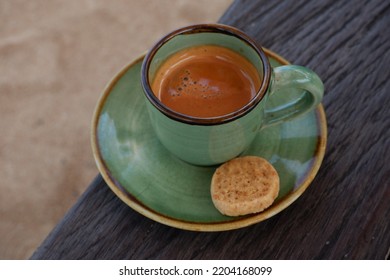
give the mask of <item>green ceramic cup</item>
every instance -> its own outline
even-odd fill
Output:
[[[271,68],[269,60],[261,48],[250,37],[239,30],[229,26],[218,24],[203,24],[189,26],[173,31],[158,41],[146,55],[142,65],[141,76],[142,85],[151,122],[159,140],[170,152],[182,160],[194,165],[217,165],[238,156],[248,148],[255,137],[265,127],[290,120],[315,108],[321,102],[324,89],[321,79],[311,70],[301,66],[289,65]],[[235,51],[249,60],[256,68],[262,81],[256,96],[243,107],[236,111],[222,116],[207,118],[202,118],[181,114],[172,110],[166,106],[154,95],[150,85],[159,66],[171,55],[185,48],[207,44],[222,46]],[[267,102],[268,96],[278,94],[284,103],[272,108]]]

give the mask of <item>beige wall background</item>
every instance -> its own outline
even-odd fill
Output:
[[[0,228],[0,259],[27,259],[83,192],[98,173],[90,146],[90,124],[95,105],[106,84],[117,71],[149,48],[159,38],[173,29],[190,24],[204,22],[216,22],[230,4],[232,0],[123,0],[119,1],[87,0],[54,1],[44,0],[0,0]]]

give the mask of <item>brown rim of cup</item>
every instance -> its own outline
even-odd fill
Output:
[[[170,118],[180,122],[196,125],[214,125],[229,122],[237,119],[251,111],[262,99],[266,92],[270,81],[271,71],[271,67],[267,57],[260,46],[257,45],[256,42],[243,32],[233,27],[220,24],[199,24],[185,27],[176,30],[168,34],[159,40],[146,55],[142,63],[141,76],[142,87],[147,98],[158,110]],[[151,88],[148,73],[151,62],[154,56],[161,46],[162,46],[168,41],[178,35],[199,33],[202,32],[215,32],[237,37],[252,47],[259,56],[263,63],[263,71],[264,75],[259,89],[254,98],[244,106],[236,111],[222,116],[202,118],[188,115],[177,112],[164,105],[154,94]]]

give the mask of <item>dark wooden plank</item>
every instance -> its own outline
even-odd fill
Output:
[[[324,81],[326,91],[323,103],[327,114],[328,126],[328,145],[323,164],[311,187],[289,208],[267,221],[245,228],[227,232],[201,233],[180,230],[156,223],[135,212],[120,201],[109,189],[99,176],[33,255],[32,259],[385,259],[390,247],[390,166],[386,161],[390,156],[389,88],[390,40],[388,29],[390,25],[390,2],[381,0],[367,1],[281,1],[235,1],[222,17],[220,22],[238,27],[254,37],[260,44],[279,53],[295,64],[306,65],[318,73]]]
[[[386,28],[390,22],[388,1],[353,1],[353,5],[348,1],[288,1],[277,3],[270,1],[259,9],[264,11],[264,20],[259,20],[263,12],[254,13],[255,3],[243,1],[235,5],[244,5],[246,15],[240,14],[238,19],[233,19],[233,24],[255,37],[262,44],[279,52],[296,64],[306,65],[316,71],[323,78],[326,89],[324,103],[328,118],[329,136],[327,154],[316,185],[305,196],[303,202],[312,209],[311,215],[325,218],[306,223],[302,235],[305,230],[311,235],[295,242],[305,242],[307,249],[321,246],[325,247],[317,257],[328,258],[383,258],[389,248],[390,242],[386,234],[389,228],[390,215],[389,208],[390,195],[389,190],[389,165],[385,161],[389,154],[389,115],[387,109],[390,103],[389,86],[390,41]],[[267,25],[272,18],[278,19],[274,25]],[[222,19],[230,17],[229,11]],[[332,216],[327,212],[332,208]],[[313,193],[314,197],[307,199]],[[290,21],[293,17],[295,24]]]

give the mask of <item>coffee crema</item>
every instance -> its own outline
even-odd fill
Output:
[[[261,79],[256,68],[246,58],[232,50],[224,47],[212,45],[201,45],[184,49],[167,58],[157,71],[151,86],[156,97],[166,106],[179,113],[195,117],[205,118],[222,116],[236,111],[245,106],[256,94],[259,89],[261,83]]]

